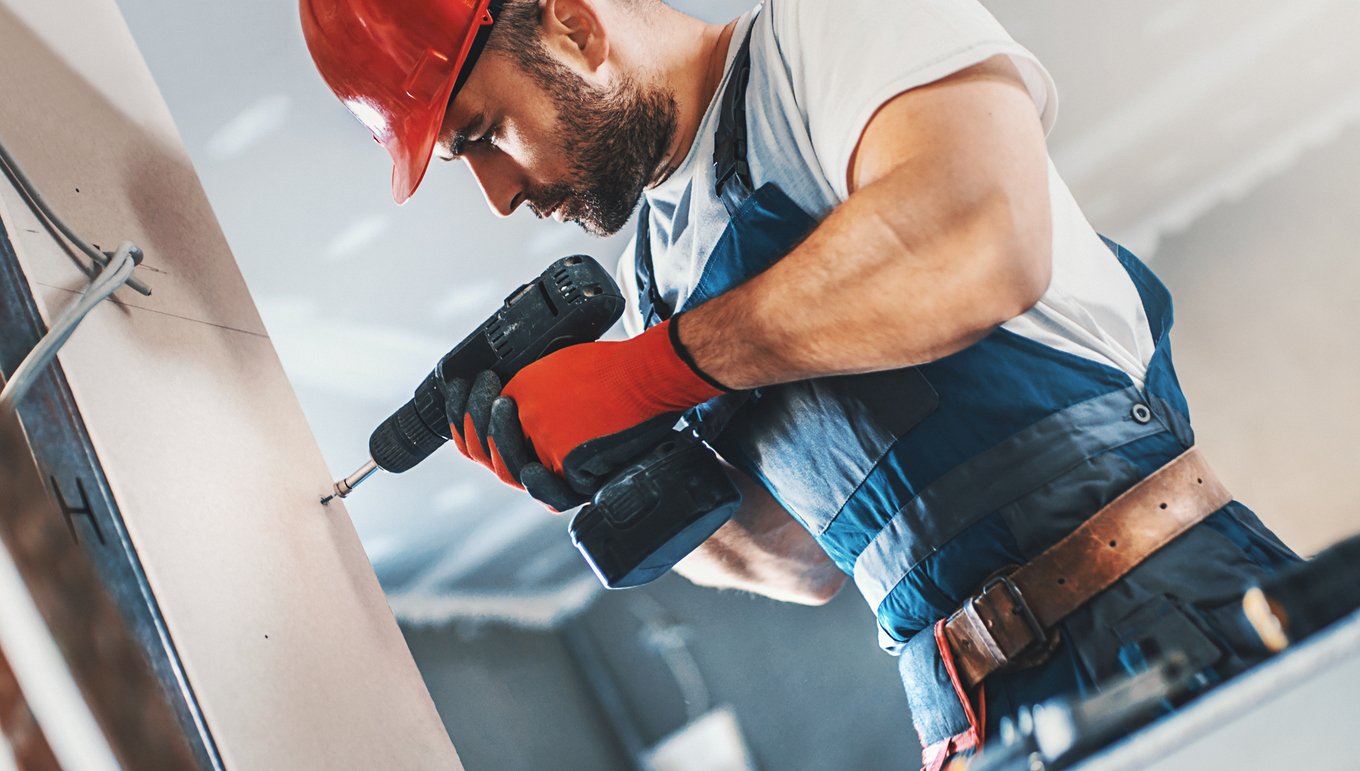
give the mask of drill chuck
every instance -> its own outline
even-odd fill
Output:
[[[382,469],[393,473],[401,473],[417,465],[451,438],[450,420],[446,415],[443,397],[432,373],[416,391],[414,397],[385,420],[371,435],[369,444],[370,456]]]

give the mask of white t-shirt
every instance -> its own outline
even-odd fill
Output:
[[[712,161],[718,102],[730,76],[730,64],[754,17],[747,98],[748,158],[755,187],[771,181],[818,221],[847,197],[848,162],[864,128],[880,106],[902,92],[933,82],[1001,53],[1010,57],[1024,80],[1046,132],[1055,120],[1057,97],[1052,78],[1032,54],[1012,40],[990,13],[974,0],[767,0],[764,6],[740,17],[727,56],[729,69],[705,115],[687,157],[667,181],[645,193],[650,205],[649,229],[658,290],[673,308],[680,308],[701,277],[708,255],[727,223],[726,209],[715,196]],[[1132,280],[1086,220],[1050,161],[1048,178],[1052,217],[1053,268],[1051,285],[1036,307],[1003,325],[1008,330],[1047,345],[1115,367],[1127,373],[1141,389],[1154,346],[1146,315]],[[644,324],[638,308],[632,243],[620,262],[618,276],[630,304],[623,320],[630,335],[640,333]]]

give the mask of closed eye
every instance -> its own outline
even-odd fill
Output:
[[[494,148],[500,127],[498,123],[484,129],[477,137],[471,137],[461,131],[455,134],[450,144],[451,160],[459,158],[467,152],[470,147],[478,145],[486,145]]]

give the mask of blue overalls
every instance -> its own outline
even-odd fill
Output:
[[[789,383],[717,398],[692,414],[710,444],[729,462],[763,484],[855,582],[877,615],[881,643],[897,655],[921,744],[964,750],[966,743],[944,744],[971,731],[976,741],[1019,706],[1077,689],[1138,666],[1146,650],[1183,650],[1195,665],[1228,677],[1266,654],[1257,640],[1237,623],[1234,607],[1244,581],[1297,558],[1244,506],[1233,501],[1153,556],[1059,625],[1060,645],[1048,660],[1028,669],[996,673],[984,682],[985,697],[963,694],[947,671],[933,627],[960,606],[994,571],[1031,560],[1139,480],[1179,455],[1194,443],[1187,407],[1172,365],[1167,335],[1172,323],[1171,297],[1159,280],[1128,251],[1106,240],[1139,291],[1157,345],[1141,391],[1123,371],[1055,349],[1000,328],[963,351],[918,367]],[[760,272],[794,248],[818,223],[771,182],[755,187],[746,163],[745,90],[749,68],[749,32],[721,100],[714,156],[718,195],[731,217],[681,311],[691,309]],[[634,253],[640,308],[648,327],[673,314],[655,286],[645,202]]]

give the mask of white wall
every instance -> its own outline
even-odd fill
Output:
[[[1165,239],[1151,266],[1170,287],[1176,302],[1176,322],[1172,335],[1176,366],[1189,400],[1198,441],[1230,490],[1298,551],[1308,555],[1343,537],[1360,532],[1360,506],[1354,484],[1360,477],[1360,128],[1351,128],[1329,145],[1306,153],[1294,168],[1270,180],[1241,200],[1219,206],[1186,231]]]

